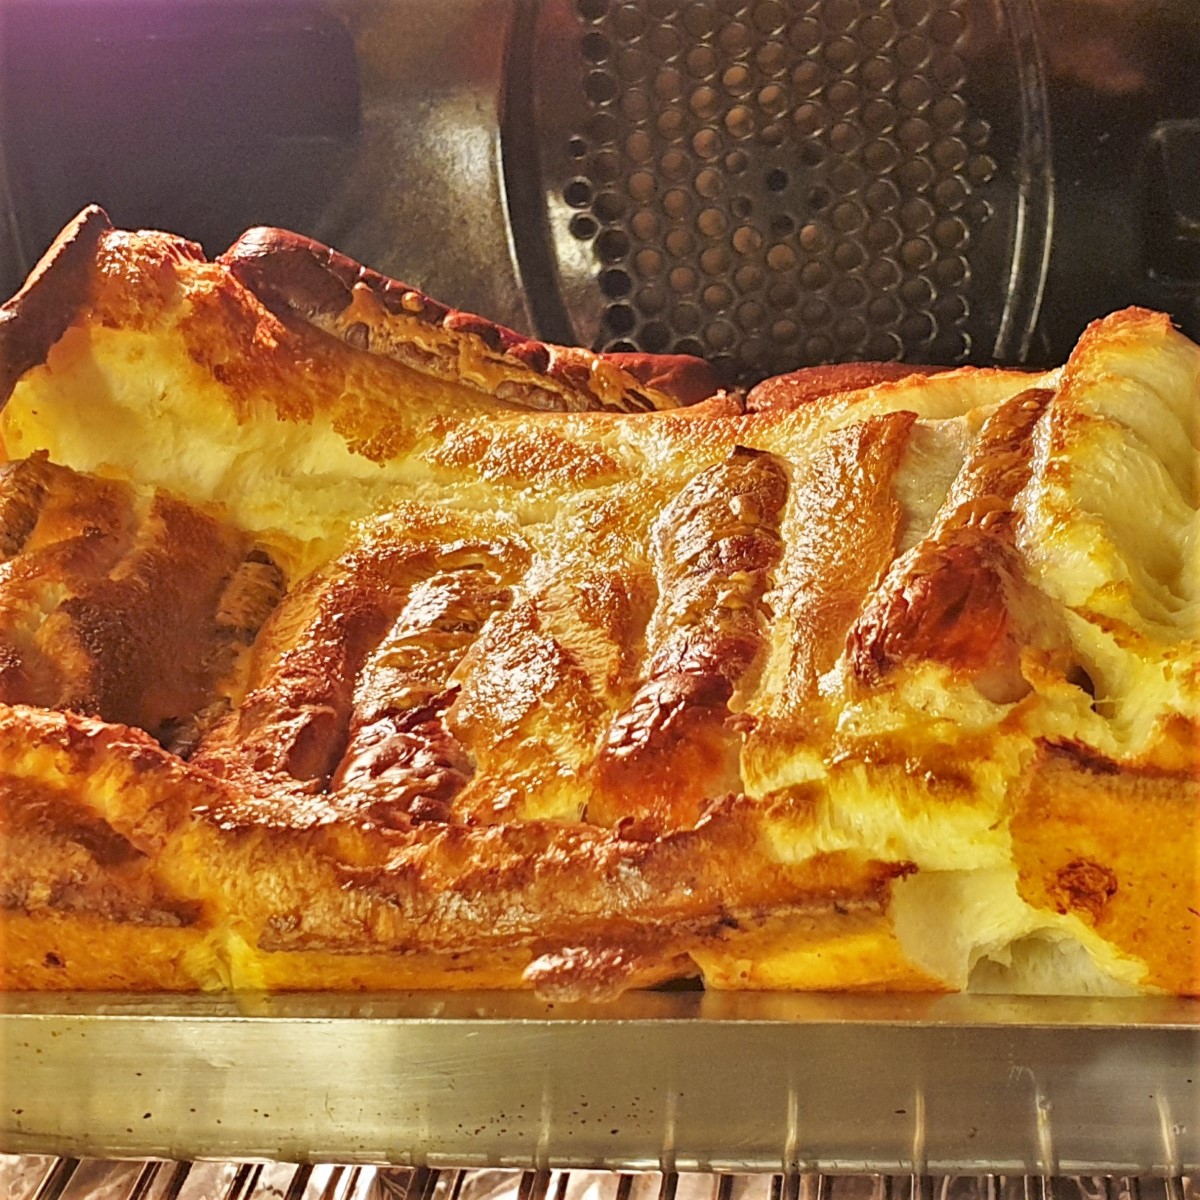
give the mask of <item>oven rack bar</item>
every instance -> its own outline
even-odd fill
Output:
[[[1190,1176],[905,1175],[882,1174],[645,1172],[631,1173],[583,1170],[452,1169],[218,1161],[115,1160],[24,1155],[0,1155],[0,1194],[8,1200],[1197,1200],[1196,1180]]]

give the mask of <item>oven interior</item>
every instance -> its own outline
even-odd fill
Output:
[[[551,340],[608,348],[704,354],[738,385],[810,363],[867,359],[947,363],[1058,363],[1088,320],[1131,302],[1166,310],[1190,336],[1200,337],[1200,12],[1192,0],[577,0],[196,0],[4,0],[0,19],[0,291],[11,293],[64,222],[87,202],[103,203],[118,226],[169,228],[219,252],[249,224],[275,224],[311,235],[449,302]],[[203,1160],[164,1144],[141,1156],[132,1130],[123,1146],[30,1148],[22,1093],[43,1095],[81,1071],[103,1102],[105,1059],[79,1044],[80,1025],[31,1050],[28,1006],[5,1013],[6,1110],[0,1192],[21,1200],[844,1200],[1190,1200],[1199,1150],[1195,1006],[1174,1010],[1141,1050],[1121,1009],[1105,1010],[1106,1031],[1055,1085],[1104,1102],[1120,1091],[1147,1095],[1124,1148],[1119,1116],[1092,1160],[1101,1175],[1067,1174],[1036,1132],[1024,1165],[1007,1175],[929,1174],[928,1145],[911,1143],[905,1174],[869,1169],[868,1153],[837,1172],[836,1153],[817,1151],[822,1169],[622,1172],[594,1152],[592,1167],[498,1168],[487,1129],[474,1139],[480,1163],[381,1167],[311,1150],[312,1162],[221,1160],[219,1135]],[[210,1096],[228,1095],[243,1062],[172,1047],[169,1036],[148,1064],[181,1096],[191,1083],[179,1063],[207,1063]],[[1010,1026],[997,1018],[993,1073],[976,1076],[977,1088],[996,1088],[1052,1063],[1022,1058]],[[862,1097],[907,1054],[903,1037],[881,1040],[876,1030],[854,1069]],[[808,1087],[837,1091],[847,1080],[847,1061],[804,1057],[777,1062],[802,1071]],[[660,1067],[708,1077],[716,1113],[738,1069],[735,1055],[714,1076],[701,1061]],[[92,1046],[123,1028],[120,1006],[87,1013]],[[965,1041],[954,1015],[936,1026],[947,1070]],[[1005,1128],[978,1128],[978,1163],[989,1162]],[[67,1114],[84,1141],[94,1112],[75,1104]],[[863,1143],[886,1141],[867,1102]],[[554,1143],[529,1147],[531,1167],[560,1155]],[[128,1057],[118,1078],[131,1088],[142,1073]],[[852,1043],[862,1012],[837,1016]],[[188,1020],[168,1005],[150,1023]],[[57,1011],[70,1026],[80,1005]]]

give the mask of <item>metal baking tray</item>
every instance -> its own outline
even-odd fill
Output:
[[[603,1005],[544,1003],[524,994],[317,995],[154,997],[25,994],[4,996],[0,1032],[3,1079],[0,1151],[81,1156],[252,1159],[421,1165],[797,1171],[1151,1173],[1175,1177],[1200,1168],[1200,1001],[1167,998],[1101,999],[981,996],[801,995],[648,992]]]

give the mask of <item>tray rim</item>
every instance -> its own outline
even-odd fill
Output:
[[[636,993],[605,1005],[547,1003],[523,993],[416,993],[396,995],[155,996],[8,993],[0,1004],[0,1151],[85,1156],[385,1163],[418,1166],[704,1170],[1172,1174],[1200,1171],[1200,999],[710,993]]]

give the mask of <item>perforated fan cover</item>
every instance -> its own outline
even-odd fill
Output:
[[[688,352],[712,358],[740,383],[805,364],[858,359],[961,362],[1009,356],[1033,323],[1040,255],[1017,220],[1021,188],[1038,177],[1029,105],[1009,36],[1007,5],[974,4],[969,0],[663,0],[554,0],[540,30],[535,84],[550,236],[574,332],[597,348]]]

